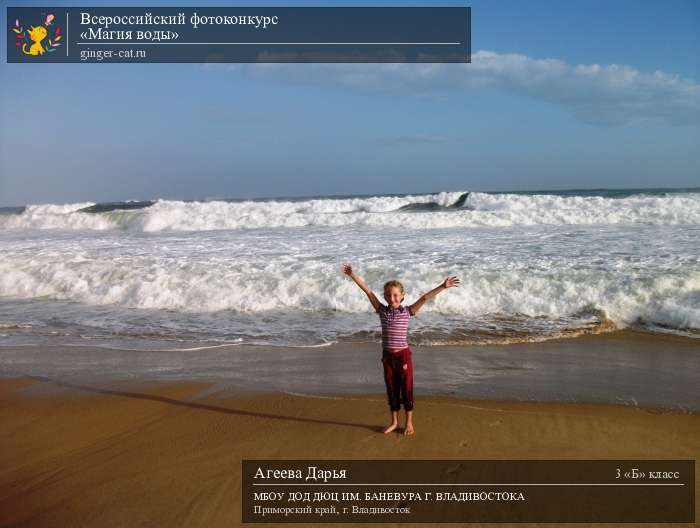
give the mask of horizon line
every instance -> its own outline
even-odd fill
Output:
[[[477,189],[469,190],[455,190],[421,191],[401,193],[338,194],[296,195],[266,196],[213,196],[193,198],[146,198],[103,201],[91,200],[78,200],[71,202],[49,202],[15,205],[0,205],[0,209],[11,209],[22,208],[32,205],[66,205],[80,201],[92,202],[96,204],[101,204],[156,201],[165,200],[188,202],[235,201],[257,201],[316,199],[322,198],[329,199],[356,198],[385,197],[403,197],[413,195],[427,195],[443,193],[470,193],[474,192],[488,194],[549,194],[566,192],[641,191],[647,192],[654,191],[700,191],[700,186],[694,187],[606,187],[545,189],[490,191]]]

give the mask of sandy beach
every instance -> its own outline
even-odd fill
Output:
[[[125,381],[75,382],[35,376],[0,380],[0,526],[25,527],[83,527],[110,526],[227,527],[241,525],[241,459],[697,459],[700,449],[700,416],[688,412],[595,404],[583,404],[480,401],[434,396],[420,398],[416,410],[416,436],[379,433],[387,415],[383,394],[302,397],[285,394],[220,393],[209,383]]]

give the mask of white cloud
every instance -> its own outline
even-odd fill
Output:
[[[235,67],[232,71],[260,78],[282,79],[293,83],[331,86],[368,93],[401,93],[424,96],[434,96],[450,92],[461,92],[476,88],[492,88],[561,105],[571,111],[582,121],[602,125],[618,125],[641,120],[657,120],[676,125],[700,125],[700,84],[660,71],[645,73],[626,65],[572,65],[557,59],[535,59],[521,54],[478,51],[472,55],[472,64],[260,64]]]

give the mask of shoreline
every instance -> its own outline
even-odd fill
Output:
[[[416,398],[443,396],[474,400],[590,403],[677,410],[684,412],[700,412],[700,397],[695,389],[700,385],[700,357],[697,340],[678,336],[652,334],[627,330],[543,342],[506,345],[468,346],[412,347],[415,371]],[[380,344],[362,342],[310,348],[239,345],[198,350],[174,351],[123,350],[93,346],[0,346],[0,380],[25,376],[71,383],[154,382],[191,382],[212,384],[212,391],[247,394],[292,393],[303,395],[333,395],[384,394],[384,387],[380,365]]]
[[[383,394],[316,396],[303,397],[277,393],[231,395],[203,382],[97,382],[83,386],[63,384],[59,393],[45,388],[53,382],[16,378],[0,380],[0,419],[5,425],[0,433],[0,525],[36,527],[53,526],[241,526],[241,461],[245,459],[331,460],[420,459],[696,459],[700,453],[700,416],[674,411],[660,411],[601,404],[544,403],[470,400],[435,396],[421,398],[416,405],[416,435],[407,438],[398,432],[384,435],[380,432],[389,414]],[[627,524],[627,526],[688,526],[683,524]],[[498,526],[546,526],[545,524],[498,524]],[[580,522],[577,526],[614,526]],[[696,489],[696,517],[699,503]]]

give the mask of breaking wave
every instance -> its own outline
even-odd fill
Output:
[[[192,202],[164,200],[99,204],[81,203],[62,205],[29,205],[14,214],[0,214],[0,229],[123,230],[141,232],[231,230],[266,228],[287,228],[311,226],[392,226],[399,222],[408,229],[455,228],[491,226],[624,224],[677,225],[700,223],[700,193],[644,193],[618,196],[551,194],[496,194],[473,192],[442,192],[437,194],[343,198],[323,198],[288,200],[213,201]]]

